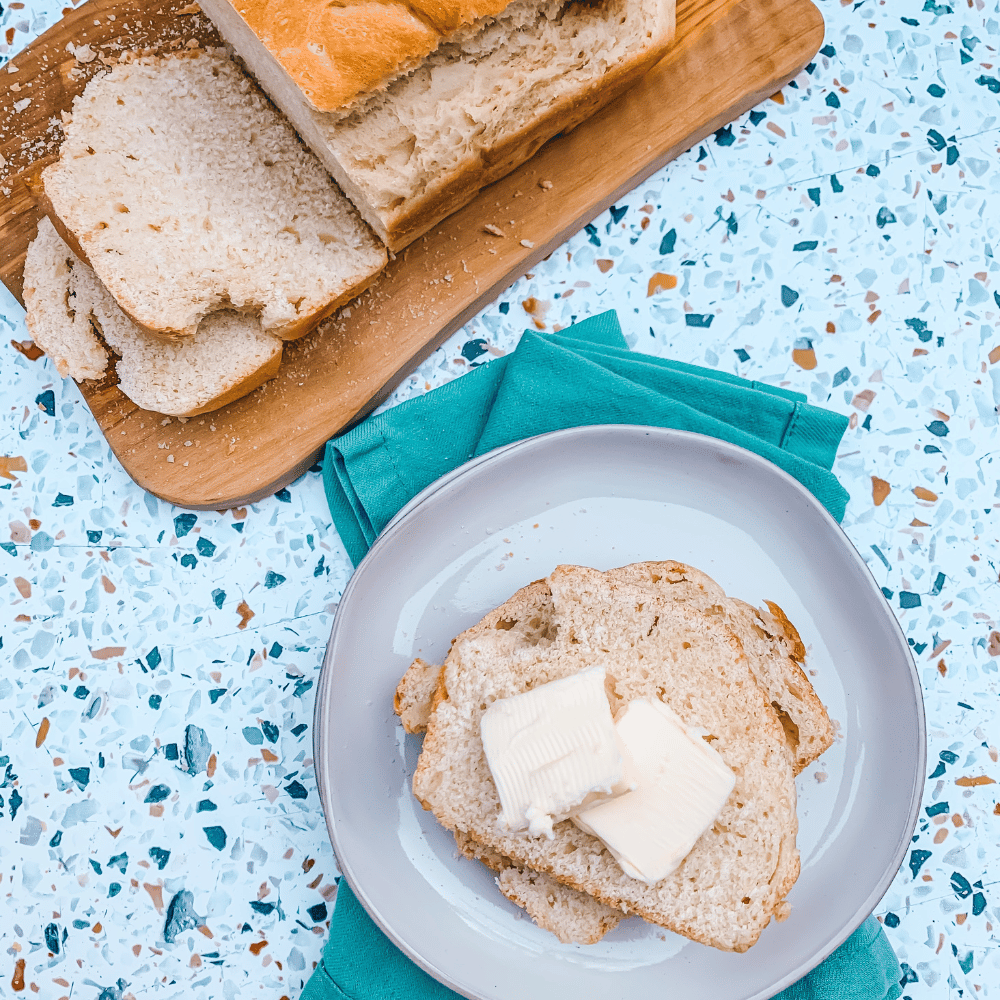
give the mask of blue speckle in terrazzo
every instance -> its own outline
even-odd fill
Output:
[[[551,331],[614,306],[633,348],[795,389],[851,419],[834,469],[852,496],[844,523],[909,638],[928,706],[929,767],[920,820],[900,871],[876,912],[901,960],[904,996],[919,1000],[1000,995],[1000,832],[998,560],[1000,352],[1000,10],[997,1],[869,0],[847,4],[820,0],[827,26],[823,49],[791,85],[640,184],[476,316],[400,383],[384,407],[420,394],[512,349],[525,326]],[[9,955],[1,992],[21,956],[28,995],[124,1000],[158,992],[200,1000],[298,995],[321,952],[339,876],[316,795],[309,723],[323,651],[350,567],[326,508],[319,473],[313,469],[275,496],[226,514],[181,511],[143,492],[123,473],[77,391],[44,358],[33,361],[12,345],[28,339],[20,307],[0,292],[0,376],[7,405],[0,419],[2,657],[0,723],[0,943]],[[52,0],[27,0],[0,13],[0,63],[62,15]]]

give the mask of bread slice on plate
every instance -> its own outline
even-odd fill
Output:
[[[613,909],[634,913],[704,944],[741,952],[752,945],[771,918],[786,913],[784,898],[798,875],[797,826],[792,758],[779,718],[753,675],[738,639],[727,625],[685,604],[651,592],[647,586],[579,567],[560,567],[545,581],[528,586],[455,641],[447,659],[414,780],[414,793],[439,821],[511,861],[592,896]],[[736,776],[736,788],[716,821],[674,873],[652,887],[627,876],[600,843],[567,821],[557,824],[553,842],[504,832],[498,823],[499,803],[478,732],[486,704],[599,663],[606,668],[612,709],[637,697],[659,697],[688,725],[703,728]]]
[[[284,65],[283,36],[272,35],[244,0],[205,0],[203,8],[389,249],[398,251],[472,199],[479,191],[530,158],[551,136],[570,130],[620,94],[663,56],[674,33],[675,0],[595,0],[588,2],[525,0],[481,6],[487,15],[448,32],[433,49],[414,42],[408,51],[417,64],[388,83],[370,84],[345,107],[336,107],[339,98],[313,105],[325,83],[338,89],[348,68],[335,59],[290,71]],[[348,33],[356,27],[349,14],[329,16],[314,1],[294,4],[286,27],[298,52],[305,44],[330,54],[333,45],[347,46]],[[323,19],[330,40],[322,43],[307,34]],[[370,36],[355,41],[360,54],[372,42]]]
[[[526,911],[538,926],[556,935],[562,943],[593,944],[618,925],[626,914],[608,906],[589,895],[564,885],[546,874],[534,871],[482,845],[465,832],[455,832],[456,842],[461,853],[469,859],[478,860],[495,873],[497,886],[505,897]]]
[[[41,172],[43,193],[61,235],[84,258],[130,319],[152,333],[169,337],[193,337],[203,319],[219,310],[234,310],[257,318],[262,329],[290,340],[310,331],[321,319],[365,289],[386,263],[386,252],[290,126],[223,50],[195,50],[164,57],[143,57],[115,65],[109,73],[94,78],[74,102],[58,161]]]
[[[609,580],[626,579],[645,585],[675,600],[687,603],[708,615],[721,617],[737,636],[749,661],[752,672],[767,694],[784,727],[787,740],[794,754],[793,770],[798,774],[833,744],[833,729],[829,716],[804,671],[805,648],[797,632],[777,603],[766,601],[767,608],[756,608],[740,600],[728,597],[720,586],[704,572],[683,563],[664,561],[637,564],[609,571]]]
[[[262,330],[258,319],[231,311],[216,312],[203,321],[195,335],[173,344],[146,332],[124,314],[88,265],[79,260],[57,233],[49,220],[42,218],[36,238],[29,246],[25,262],[24,291],[28,329],[37,345],[51,357],[61,375],[82,381],[103,377],[110,362],[109,349],[118,355],[117,370],[120,391],[142,408],[170,415],[192,416],[215,409],[246,394],[277,374],[283,352],[282,338]]]

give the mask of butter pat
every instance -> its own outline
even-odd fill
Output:
[[[580,828],[602,840],[627,875],[653,886],[676,869],[702,834],[718,816],[733,789],[736,777],[718,753],[699,736],[690,734],[680,719],[658,699],[643,698],[632,701],[614,723],[625,751],[627,778],[637,783],[636,789],[619,797],[582,810],[573,820]]]
[[[553,837],[552,825],[580,806],[602,800],[629,787],[622,785],[623,759],[605,690],[605,669],[596,666],[514,696],[493,702],[482,716],[481,732],[486,758],[498,790],[502,811],[501,822],[508,831],[528,830],[531,835]]]

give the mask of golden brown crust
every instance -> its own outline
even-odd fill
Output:
[[[482,152],[476,160],[465,161],[459,168],[428,186],[422,196],[408,201],[385,220],[385,233],[379,232],[390,251],[398,252],[473,199],[480,190],[509,173],[529,159],[553,136],[570,131],[622,94],[655,64],[664,55],[664,48],[653,48],[644,53],[641,58],[618,65],[582,92],[567,96],[534,121],[529,127],[508,137],[496,145]]]
[[[769,600],[764,600],[768,608],[781,625],[785,635],[790,645],[790,657],[798,663],[804,663],[806,655],[806,649],[797,630],[779,605]]]
[[[322,0],[234,0],[235,10],[319,112],[337,111],[350,105],[360,95],[384,88],[389,82],[418,64],[456,30],[480,18],[499,14],[511,0],[343,0],[335,4]]]

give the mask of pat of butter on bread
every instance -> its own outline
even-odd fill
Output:
[[[623,783],[623,759],[605,690],[605,670],[598,666],[492,703],[482,716],[481,733],[486,758],[497,787],[501,805],[501,826],[512,832],[527,828],[530,835],[553,837],[553,823],[572,814],[575,809],[626,791],[629,786]]]
[[[716,751],[698,735],[691,733],[677,715],[657,698],[638,698],[628,704],[614,724],[625,750],[626,775],[636,787],[625,794],[587,808],[572,818],[577,827],[603,841],[626,874],[652,886],[673,872],[720,813],[734,787],[736,777]]]

